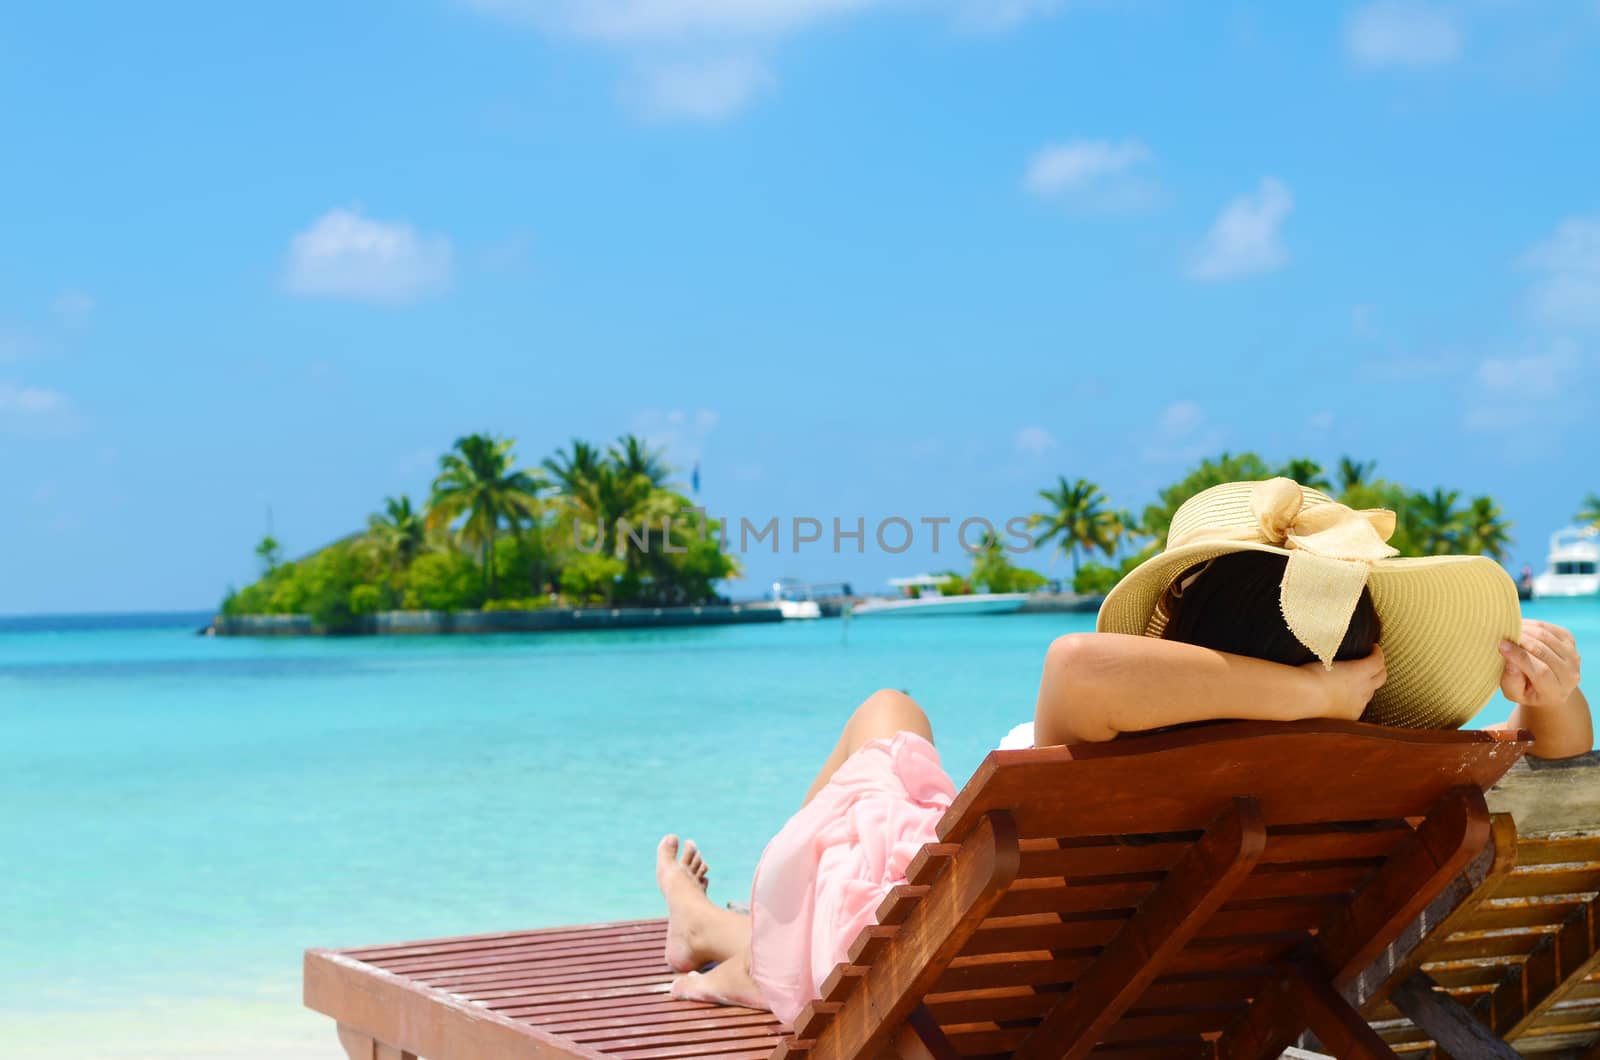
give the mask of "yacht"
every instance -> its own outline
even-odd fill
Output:
[[[1532,580],[1532,594],[1534,598],[1591,596],[1600,595],[1600,527],[1592,526],[1585,528],[1569,527],[1552,535],[1546,570]]]
[[[901,591],[902,597],[895,599],[872,599],[856,604],[850,613],[856,617],[881,616],[928,617],[946,615],[971,615],[1008,613],[1018,611],[1029,597],[1028,593],[982,593],[948,596],[939,595],[939,588],[946,579],[924,574],[908,578],[891,579],[890,584]]]
[[[813,598],[812,586],[791,578],[781,578],[772,584],[772,598],[776,601],[782,617],[786,620],[808,620],[822,617],[821,605]]]

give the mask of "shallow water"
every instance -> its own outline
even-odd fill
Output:
[[[278,641],[196,638],[191,617],[105,624],[6,620],[0,627],[0,841],[9,869],[0,904],[0,1033],[8,1056],[339,1056],[328,1023],[298,1007],[301,949],[659,914],[651,869],[654,843],[667,830],[694,836],[711,858],[714,899],[744,899],[759,849],[797,803],[851,706],[878,686],[908,689],[930,712],[947,766],[959,784],[1011,725],[1030,716],[1043,649],[1055,634],[1091,627],[1092,616],[1010,616],[966,619],[832,621],[708,629],[531,636]],[[1600,601],[1531,604],[1528,614],[1571,626],[1588,655],[1600,660]],[[1502,720],[1510,707],[1497,697],[1477,721]]]

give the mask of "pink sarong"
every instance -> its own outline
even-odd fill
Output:
[[[752,976],[775,1015],[790,1024],[808,1002],[818,997],[820,984],[846,956],[848,947],[862,928],[873,922],[875,910],[890,889],[906,881],[906,868],[921,846],[936,839],[936,825],[956,794],[932,744],[916,734],[904,732],[868,743],[847,759],[815,797],[788,821],[766,847],[755,874],[751,898]]]

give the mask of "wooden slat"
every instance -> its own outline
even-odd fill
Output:
[[[982,762],[938,826],[940,842],[958,841],[991,809],[1011,809],[1021,836],[1072,837],[1202,830],[1236,795],[1257,797],[1266,819],[1277,826],[1324,822],[1330,806],[1348,820],[1387,820],[1414,815],[1459,785],[1492,786],[1527,745],[1512,733],[1380,729],[1355,723],[1322,720],[1284,723],[1234,723],[1077,747],[993,752]],[[1300,769],[1271,767],[1261,759],[1268,746],[1278,763],[1339,762],[1339,769],[1319,772],[1313,796]]]
[[[1584,904],[1580,899],[1564,898],[1553,900],[1523,899],[1494,900],[1483,902],[1463,924],[1463,930],[1485,931],[1542,926],[1557,926],[1564,922]]]
[[[1170,958],[1184,947],[1211,914],[1246,880],[1265,846],[1266,832],[1259,805],[1252,799],[1235,799],[1177,864],[1079,982],[1016,1051],[1017,1060],[1080,1060],[1163,971]]]
[[[311,950],[306,953],[304,969],[304,998],[307,1005],[378,1041],[426,1057],[478,1057],[484,1060],[555,1060],[560,1057],[593,1060],[603,1054],[562,1040],[531,1027],[418,987],[399,977],[372,974],[371,966],[329,951]]]
[[[1527,1033],[1539,1018],[1600,966],[1600,897],[1586,903],[1574,912],[1557,932],[1544,936],[1532,949],[1524,962],[1508,970],[1493,992],[1475,1006],[1474,1013],[1503,1038],[1514,1040]]]
[[[1544,865],[1519,870],[1503,881],[1494,897],[1499,898],[1536,897],[1600,893],[1600,865]]]
[[[1318,936],[1319,963],[1336,988],[1351,982],[1462,869],[1477,856],[1490,837],[1490,822],[1481,789],[1460,786],[1449,791],[1348,906],[1335,915]],[[1217,1042],[1221,1060],[1252,1060],[1277,1053],[1290,1044],[1301,1027],[1291,1000],[1281,994],[1262,1000]]]
[[[380,966],[394,958],[449,952],[478,951],[504,945],[524,945],[532,943],[553,943],[565,940],[587,942],[606,936],[622,936],[645,933],[665,933],[666,919],[625,921],[435,939],[388,945],[350,948],[334,951],[344,956]]]
[[[1567,864],[1600,864],[1600,834],[1538,838],[1524,837],[1519,846],[1519,863],[1526,865]],[[1600,833],[1600,822],[1594,822],[1594,826]]]

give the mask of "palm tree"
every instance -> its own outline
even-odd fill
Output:
[[[1113,558],[1121,558],[1124,544],[1145,535],[1139,519],[1127,509],[1118,509],[1113,514],[1111,520],[1111,529],[1113,544]]]
[[[480,548],[487,591],[493,596],[495,579],[493,547],[503,523],[517,533],[524,521],[537,518],[540,503],[537,495],[546,485],[535,473],[513,468],[513,439],[498,439],[486,434],[473,434],[456,439],[452,451],[440,457],[440,473],[433,482],[427,523],[430,528],[446,526],[464,515],[459,534],[463,543],[476,545]]]
[[[1591,492],[1586,497],[1576,517],[1579,523],[1585,526],[1600,527],[1600,493]]]
[[[563,492],[570,495],[578,491],[579,485],[591,478],[596,470],[601,466],[603,458],[599,450],[590,443],[574,438],[569,449],[558,449],[553,457],[543,460],[543,467],[552,477],[556,486]]]
[[[594,445],[574,438],[569,449],[558,449],[554,456],[543,460],[543,467],[548,472],[564,502],[579,515],[600,524],[602,516],[599,510],[596,482],[604,465],[603,455]]]
[[[1073,573],[1077,574],[1080,549],[1087,551],[1098,549],[1109,557],[1113,554],[1116,542],[1117,515],[1105,508],[1106,498],[1098,486],[1081,478],[1069,484],[1064,476],[1058,476],[1058,484],[1053,488],[1038,491],[1038,495],[1050,505],[1050,509],[1030,516],[1030,523],[1042,528],[1035,540],[1035,548],[1054,540],[1059,551],[1071,556]]]
[[[263,568],[264,574],[271,574],[282,563],[282,547],[280,542],[269,533],[261,539],[254,551]]]
[[[1290,478],[1305,487],[1326,491],[1332,488],[1321,465],[1310,458],[1296,458],[1288,461],[1278,472],[1280,476]]]
[[[369,516],[368,537],[392,567],[407,568],[414,559],[424,551],[427,541],[428,528],[423,513],[415,510],[408,495],[397,497],[386,497],[384,513]]]
[[[1462,535],[1462,513],[1456,506],[1460,491],[1437,488],[1428,494],[1415,494],[1408,512],[1411,518],[1410,535],[1422,555],[1445,555],[1456,551]]]
[[[651,448],[646,441],[633,434],[620,436],[610,449],[609,455],[613,464],[624,474],[641,476],[653,487],[665,487],[672,470],[663,460],[664,450]]]
[[[656,512],[665,502],[656,497],[670,472],[659,455],[635,435],[622,436],[605,454],[589,443],[574,438],[569,450],[562,449],[543,463],[557,485],[561,500],[573,517],[592,526],[597,537],[595,552],[625,557],[625,544],[619,533],[619,523],[626,520],[637,527],[642,520],[662,514],[677,514],[679,503],[673,499],[669,512]]]
[[[1462,552],[1477,555],[1486,555],[1501,563],[1505,562],[1512,539],[1510,532],[1511,523],[1504,519],[1499,506],[1488,496],[1474,497],[1460,518],[1461,534],[1459,545]]]
[[[1376,461],[1356,461],[1346,455],[1340,458],[1338,470],[1338,486],[1341,496],[1368,483],[1376,470]]]

